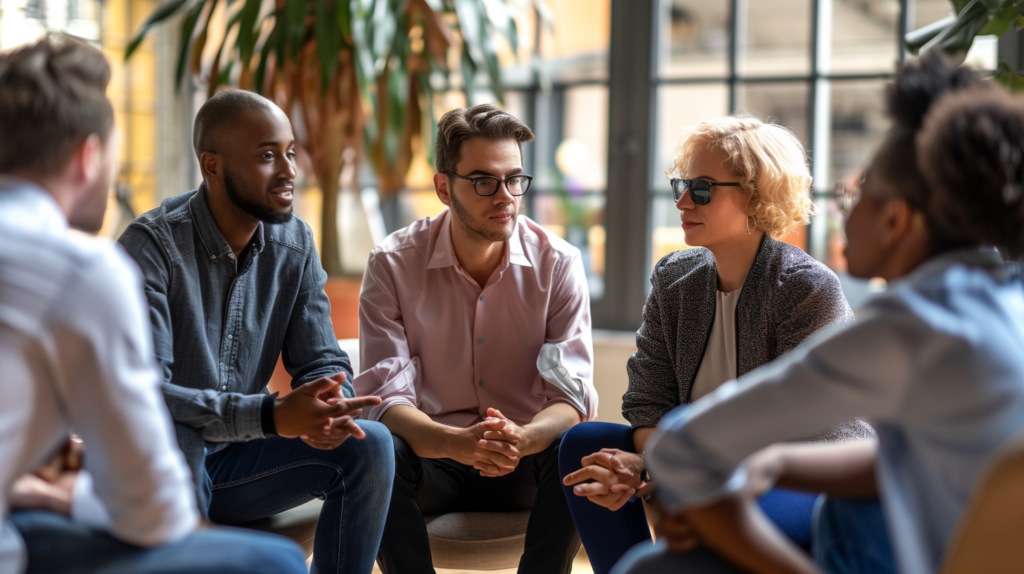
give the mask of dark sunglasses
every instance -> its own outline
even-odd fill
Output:
[[[707,205],[711,198],[710,193],[712,186],[741,186],[740,182],[715,182],[699,179],[686,179],[674,178],[670,180],[673,193],[674,202],[678,202],[688,190],[695,205]]]

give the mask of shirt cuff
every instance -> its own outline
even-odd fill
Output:
[[[79,472],[74,484],[72,494],[71,513],[72,521],[91,529],[107,532],[111,531],[112,521],[106,507],[95,492],[92,476],[88,471],[83,470]]]
[[[277,393],[273,393],[265,396],[261,405],[261,426],[264,437],[277,436],[276,424],[274,407],[275,408]]]

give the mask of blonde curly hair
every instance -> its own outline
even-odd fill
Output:
[[[675,150],[672,164],[666,175],[670,177],[683,177],[689,159],[697,149],[719,149],[726,155],[725,166],[737,179],[748,196],[746,212],[752,219],[755,227],[776,238],[784,235],[797,226],[808,224],[815,211],[810,192],[811,178],[804,148],[791,130],[776,124],[764,122],[754,117],[742,115],[715,118],[703,121],[685,130]]]

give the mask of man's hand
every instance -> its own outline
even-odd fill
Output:
[[[12,509],[39,509],[46,510],[66,516],[70,516],[73,490],[79,471],[64,471],[54,477],[52,481],[44,479],[35,474],[26,474],[17,479],[12,486],[9,501]]]
[[[647,486],[641,479],[643,465],[642,456],[617,449],[603,449],[599,452],[589,455],[582,459],[583,468],[566,476],[562,481],[566,486],[577,485],[572,489],[575,495],[588,498],[591,502],[615,511],[621,508],[638,490]]]
[[[490,477],[502,476],[513,472],[521,459],[521,453],[518,447],[505,440],[497,440],[485,438],[489,432],[499,431],[506,428],[506,420],[489,417],[483,421],[465,429],[460,430],[457,434],[451,458],[463,464],[471,466],[480,471],[481,476]]]
[[[349,398],[331,398],[326,401],[331,404],[340,405],[347,409],[345,415],[333,418],[330,426],[325,428],[318,434],[300,436],[301,439],[309,445],[319,449],[330,450],[338,447],[350,436],[360,440],[365,438],[365,433],[355,421],[365,407],[379,405],[383,401],[378,397],[372,396]]]
[[[340,373],[332,377],[324,377],[300,386],[284,397],[276,400],[274,412],[277,435],[287,438],[331,436],[334,419],[345,416],[366,406],[381,403],[378,397],[362,397],[351,399],[341,399],[340,388],[345,379],[345,373]]]
[[[747,473],[747,482],[745,486],[745,491],[750,498],[756,499],[770,490],[784,473],[784,464],[781,451],[778,445],[772,445],[761,450],[750,456],[745,465]]]

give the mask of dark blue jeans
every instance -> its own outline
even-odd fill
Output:
[[[815,515],[813,553],[817,566],[828,574],[896,574],[896,567],[880,505],[878,500],[832,499],[823,497]],[[711,551],[704,548],[681,554],[671,553],[660,541],[657,545],[641,544],[629,551],[615,567],[612,574],[673,574],[693,572],[708,574],[744,574],[741,570],[724,561]]]
[[[67,517],[49,512],[32,510],[11,513],[11,521],[24,540],[28,553],[28,574],[127,574],[305,574],[306,569],[301,550],[294,542],[279,536],[245,530],[223,527],[200,529],[180,542],[152,548],[141,548],[120,541],[107,534],[101,533],[71,522]]]
[[[573,519],[596,574],[608,574],[613,566],[630,548],[642,542],[651,543],[651,538],[642,503],[639,499],[634,498],[618,511],[613,512],[573,493],[571,487],[563,487]],[[631,430],[627,425],[598,422],[589,422],[576,425],[568,431],[563,439],[559,454],[559,472],[562,477],[582,468],[582,458],[607,447],[635,453]],[[758,501],[765,513],[789,538],[802,547],[810,546],[811,521],[816,495],[773,488]]]
[[[361,440],[350,438],[335,450],[318,450],[297,439],[270,438],[234,444],[208,457],[205,465],[212,483],[212,497],[209,513],[210,519],[221,524],[237,524],[269,516],[295,507],[318,497],[325,500],[315,535],[313,571],[321,574],[350,573],[364,574],[372,570],[381,539],[394,476],[394,448],[390,432],[378,422],[359,421],[367,436]]]

